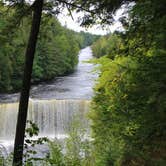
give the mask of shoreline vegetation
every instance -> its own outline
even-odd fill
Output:
[[[99,58],[94,63],[98,63],[98,71],[100,75],[96,83],[94,90],[95,94],[92,103],[92,109],[90,113],[90,117],[92,121],[92,135],[94,139],[95,150],[94,154],[95,158],[95,165],[100,166],[162,166],[166,165],[166,134],[165,130],[166,124],[166,49],[165,45],[166,33],[166,11],[162,0],[156,1],[151,0],[147,1],[138,1],[129,12],[129,18],[123,20],[125,31],[107,35],[101,38],[91,46],[95,56]]]
[[[61,26],[60,22],[54,17],[47,14],[43,14],[41,24],[35,55],[33,67],[32,80],[31,79],[32,84],[37,84],[45,81],[49,81],[58,76],[66,75],[74,71],[74,69],[78,62],[78,54],[81,49],[86,47],[90,45],[100,37],[99,35],[93,35],[89,33],[82,32],[76,32],[65,27]],[[11,36],[1,32],[5,29],[5,27],[8,23],[8,18],[10,14],[11,13],[0,15],[0,69],[0,93],[11,93],[20,91],[22,85],[22,81],[24,62],[24,53],[27,45],[27,41],[30,28],[31,17],[29,16],[23,19],[21,23],[17,29],[15,29]],[[0,10],[3,11],[4,6],[0,3]]]
[[[94,20],[96,14],[104,14],[103,23],[112,23],[112,16],[114,12],[128,1],[128,15],[121,18],[120,20],[124,28],[124,32],[115,32],[99,38],[96,42],[93,42],[92,47],[93,53],[97,58],[91,62],[98,64],[96,69],[99,74],[94,90],[94,96],[91,103],[91,109],[88,114],[91,124],[91,141],[87,140],[82,142],[84,132],[82,127],[76,122],[71,130],[70,136],[66,145],[68,150],[65,156],[63,150],[56,142],[51,144],[51,154],[47,159],[43,158],[40,163],[44,160],[51,165],[64,166],[166,166],[166,71],[166,28],[166,1],[162,0],[122,1],[95,1],[93,17],[85,23],[93,24],[99,20]],[[51,78],[55,73],[62,74],[67,68],[70,72],[78,61],[77,56],[79,48],[84,47],[80,45],[72,45],[80,40],[79,35],[62,28],[56,19],[45,17],[42,24],[35,58],[33,77],[36,81],[44,77]],[[27,44],[21,41],[19,36],[22,38],[26,31],[21,31],[11,41],[12,45],[9,44],[5,45],[1,39],[0,52],[0,87],[0,91],[4,90],[9,91],[14,87],[18,88],[20,84],[18,78],[21,78],[22,67],[18,68],[17,64],[22,64],[23,60],[20,56],[24,50],[22,45]],[[13,75],[14,73],[11,67],[12,62],[16,62],[17,75]],[[63,65],[58,68],[52,68],[60,63]],[[93,3],[89,1],[91,3],[84,4],[86,8]],[[27,28],[28,18],[23,25]],[[37,131],[29,129],[32,135]],[[52,56],[52,52],[56,52],[56,58]],[[34,165],[31,161],[26,165],[28,166]],[[55,25],[56,29],[50,28]],[[43,23],[46,19],[47,24]],[[1,27],[5,24],[0,23]],[[79,0],[78,4],[83,2]],[[14,79],[13,83],[10,78]],[[130,2],[133,3],[130,7]],[[3,23],[3,18],[0,17]],[[53,44],[49,41],[54,41]],[[19,55],[14,57],[12,55]]]

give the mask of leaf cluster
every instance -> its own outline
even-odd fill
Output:
[[[166,161],[165,151],[166,147],[165,141],[166,135],[165,131],[166,105],[165,96],[166,98],[166,73],[166,62],[165,37],[166,33],[165,28],[165,15],[166,17],[164,1],[157,1],[149,0],[147,1],[137,1],[130,11],[128,18],[125,18],[126,23],[126,31],[120,34],[113,34],[108,37],[103,37],[92,46],[94,52],[96,56],[101,57],[98,61],[99,65],[99,76],[98,81],[94,90],[95,94],[92,105],[91,118],[93,122],[92,126],[95,150],[95,164],[100,166],[107,165],[127,165],[131,166],[140,165],[165,165]]]

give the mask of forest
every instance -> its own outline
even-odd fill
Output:
[[[94,153],[96,158],[96,165],[124,165],[131,166],[135,165],[164,166],[166,163],[166,144],[165,140],[166,136],[165,128],[166,124],[166,47],[165,43],[166,35],[166,18],[165,1],[150,1],[138,1],[129,12],[129,18],[122,21],[125,28],[125,32],[116,32],[100,38],[98,41],[93,44],[92,49],[96,57],[100,57],[95,63],[99,64],[98,71],[99,69],[100,76],[95,87],[95,95],[92,102],[92,111],[90,116],[93,122],[92,126],[95,149]]]
[[[84,139],[86,135],[84,128],[80,125],[80,121],[73,122],[73,128],[71,129],[65,145],[65,153],[62,145],[57,140],[51,141],[44,137],[35,142],[32,140],[25,139],[24,146],[33,146],[47,142],[50,149],[49,155],[40,159],[31,157],[24,161],[25,166],[32,166],[36,160],[41,164],[48,166],[53,165],[64,166],[166,166],[166,65],[166,0],[144,0],[140,1],[136,0],[99,1],[95,0],[81,1],[74,0],[72,1],[57,1],[59,6],[61,3],[69,5],[69,10],[84,10],[89,12],[82,20],[82,25],[93,25],[97,23],[104,25],[109,25],[114,21],[112,16],[121,6],[126,5],[127,9],[127,14],[119,18],[124,29],[121,31],[116,31],[103,36],[92,35],[88,33],[82,32],[78,33],[61,26],[57,19],[47,14],[43,14],[41,22],[41,29],[39,33],[34,62],[32,76],[32,83],[44,80],[50,80],[56,76],[63,75],[73,71],[78,61],[77,55],[80,49],[90,45],[94,56],[97,57],[88,62],[96,65],[95,71],[98,75],[95,85],[93,89],[94,95],[91,101],[90,110],[87,115],[90,122],[90,138]],[[22,20],[21,27],[9,35],[0,33],[0,90],[2,92],[16,91],[21,87],[24,59],[23,57],[27,43],[29,27],[29,17],[26,17]],[[17,166],[22,163],[23,151],[19,155],[19,147],[15,146],[13,166]],[[29,122],[32,126],[24,131],[20,130],[31,136],[38,135],[39,130],[35,123]],[[0,32],[3,28],[7,20],[3,15],[0,19]],[[28,155],[37,153],[31,150]],[[18,128],[22,124],[18,122]],[[19,110],[21,115],[21,105]],[[7,159],[10,163],[12,159]],[[2,10],[5,7],[1,5]]]
[[[32,83],[37,83],[43,81],[47,81],[59,76],[65,75],[74,71],[75,67],[78,62],[78,53],[80,49],[90,45],[100,36],[84,32],[79,32],[79,33],[62,26],[56,18],[48,14],[44,14],[42,20],[40,33],[38,39],[38,45],[37,43],[33,68],[32,79]],[[30,31],[30,24],[31,16],[28,16],[22,20],[18,29],[15,29],[13,33],[10,36],[2,32],[8,24],[10,13],[5,13],[5,12],[0,15],[0,77],[0,92],[17,92],[21,88],[22,82],[24,62],[24,55],[27,43],[29,31]],[[6,10],[4,5],[0,3],[0,10],[4,11]]]

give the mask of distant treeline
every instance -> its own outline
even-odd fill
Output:
[[[45,14],[43,14],[41,25],[40,32],[36,49],[32,78],[32,84],[40,81],[49,80],[57,76],[63,75],[69,73],[73,71],[78,61],[78,54],[80,49],[92,44],[92,42],[98,38],[98,36],[83,32],[78,33],[63,27],[55,17]],[[29,34],[31,22],[31,17],[27,17],[23,19],[23,20],[17,29],[13,25],[13,29],[9,29],[10,21],[10,17],[11,13],[6,14],[1,14],[0,17],[0,92],[8,92],[17,91],[21,88],[23,72],[24,62],[25,59],[24,56]],[[0,8],[1,13],[5,12],[4,6],[1,5]]]
[[[95,57],[99,58],[103,56],[106,56],[110,58],[110,59],[114,59],[117,56],[119,56],[119,53],[122,52],[122,51],[124,47],[124,41],[122,37],[122,34],[121,34],[117,32],[113,33],[115,34],[109,34],[100,38],[95,42],[93,43],[92,47],[93,53]]]
[[[79,44],[80,48],[85,48],[86,46],[90,46],[102,36],[98,35],[94,35],[90,33],[81,31],[82,32],[76,33],[78,32],[74,32],[78,37],[80,45]]]

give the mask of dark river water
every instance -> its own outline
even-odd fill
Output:
[[[88,47],[86,48],[81,50],[79,54],[79,61],[78,65],[73,73],[67,76],[59,77],[57,77],[53,80],[49,82],[39,84],[39,85],[32,86],[31,90],[30,97],[34,99],[91,99],[93,92],[92,88],[94,84],[94,80],[96,79],[97,75],[98,74],[92,73],[94,66],[95,65],[88,63],[83,62],[93,58],[91,49],[92,48]],[[0,94],[0,102],[11,102],[18,101],[19,96],[18,92],[14,94]]]

